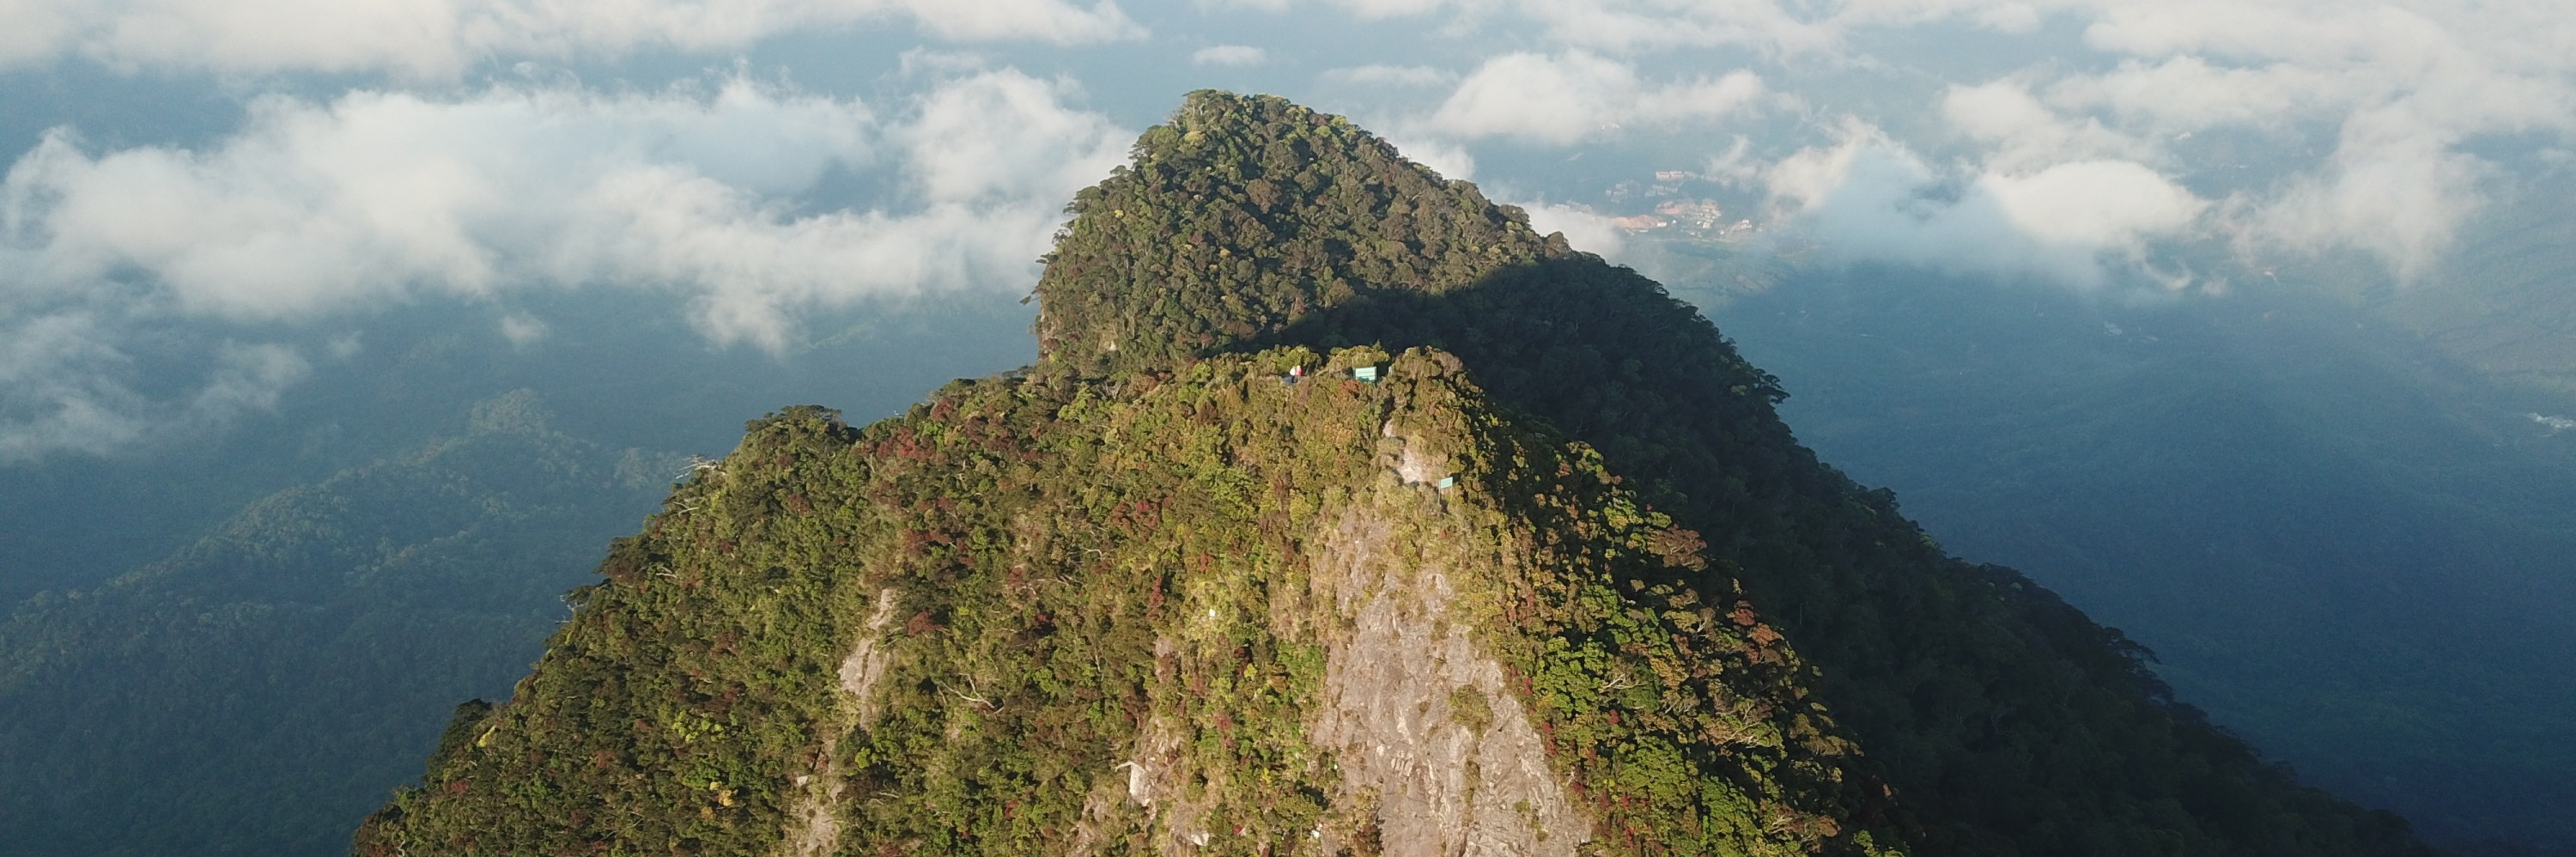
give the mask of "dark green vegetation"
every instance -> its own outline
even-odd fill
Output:
[[[461,415],[477,403],[513,389],[535,389],[550,405],[554,429],[600,445],[719,454],[737,439],[741,416],[787,401],[829,399],[872,417],[896,413],[948,378],[1026,359],[1028,311],[1004,298],[946,306],[870,305],[850,321],[827,327],[821,319],[784,353],[709,346],[671,303],[609,291],[520,296],[514,308],[550,325],[550,332],[524,345],[503,338],[491,306],[410,307],[292,342],[311,365],[310,377],[287,390],[274,412],[247,413],[226,426],[203,426],[106,457],[69,454],[8,466],[9,490],[0,493],[0,519],[11,526],[7,551],[0,551],[0,604],[14,604],[41,591],[88,589],[184,548],[262,497],[402,453],[457,430]],[[177,358],[145,355],[145,376]]]
[[[2576,849],[2576,613],[2576,525],[2576,432],[2554,431],[2528,414],[2570,412],[2527,394],[2503,391],[2434,353],[2448,344],[2418,340],[2367,313],[2269,289],[2162,307],[2125,307],[2061,293],[1869,270],[1805,274],[1769,293],[1738,298],[1716,314],[1747,351],[1801,391],[1787,410],[1807,441],[1861,478],[1897,487],[1911,512],[1957,550],[2033,569],[2047,585],[2156,648],[2162,675],[2215,718],[2340,796],[2400,811],[2437,842],[2515,839]]]
[[[537,651],[535,642],[566,615],[557,594],[577,581],[597,541],[626,527],[679,467],[670,461],[580,442],[549,429],[533,396],[522,392],[477,407],[469,429],[398,457],[259,500],[194,545],[97,589],[27,601],[0,628],[0,783],[1,853],[34,855],[311,854],[338,847],[348,825],[413,768],[410,762],[436,735],[429,714],[509,681]]]
[[[1875,784],[1848,768],[1849,746],[1799,685],[1806,668],[1712,576],[1719,598],[1643,580],[1698,561],[1692,536],[1638,506],[1589,452],[1504,419],[1437,353],[1405,354],[1380,385],[1352,382],[1338,369],[1385,355],[1354,349],[1310,383],[1283,383],[1287,366],[1328,367],[1301,348],[1099,384],[1064,378],[959,382],[907,417],[852,431],[823,411],[796,410],[756,423],[739,451],[677,492],[641,535],[612,549],[604,582],[574,595],[581,609],[509,704],[451,733],[422,789],[406,794],[360,834],[359,853],[771,853],[784,840],[818,842],[809,853],[985,854],[1141,851],[1209,830],[1220,853],[1319,853],[1326,844],[1387,840],[1365,797],[1396,801],[1394,786],[1367,787],[1312,725],[1362,691],[1332,688],[1331,670],[1366,668],[1366,599],[1410,599],[1425,568],[1445,572],[1459,599],[1434,615],[1465,630],[1501,662],[1500,685],[1432,688],[1478,733],[1530,711],[1556,774],[1580,785],[1568,796],[1541,789],[1598,824],[1598,853],[1876,853],[1854,819],[1884,815]],[[1132,802],[1121,759],[1146,766],[1160,813]],[[1438,461],[1457,488],[1398,476],[1406,461]]]
[[[360,831],[360,853],[835,853],[1347,849],[1356,855],[1420,844],[1361,741],[1334,743],[1369,708],[1333,677],[1405,659],[1367,656],[1375,601],[1316,597],[1382,575],[1381,600],[1461,594],[1411,627],[1458,628],[1497,663],[1490,686],[1454,676],[1418,708],[1504,747],[1524,722],[1598,851],[1620,853],[1868,852],[2023,855],[2426,854],[2401,822],[2302,787],[2172,699],[2133,646],[2014,572],[1950,559],[1893,505],[1816,461],[1775,417],[1779,386],[1656,284],[1530,232],[1518,214],[1419,168],[1347,123],[1272,99],[1200,93],[1138,144],[1135,164],[1083,194],[1038,290],[1043,357],[1025,378],[958,384],[909,417],[853,433],[819,410],[794,410],[755,424],[740,451],[680,490],[638,538],[619,541],[540,668],[498,709],[464,709],[418,788]],[[1387,389],[1332,378],[1272,387],[1297,348],[1374,344],[1409,351]],[[1545,849],[1569,847],[1546,790],[1465,765],[1467,792],[1530,793],[1490,827]],[[1453,495],[1418,484],[1445,472],[1461,477]]]
[[[0,623],[0,768],[21,775],[0,779],[0,854],[235,854],[292,857],[345,853],[348,832],[392,790],[411,781],[457,699],[504,695],[567,613],[560,596],[596,565],[598,546],[642,520],[685,468],[673,454],[647,454],[628,467],[625,449],[722,452],[739,436],[740,418],[782,400],[831,399],[877,415],[899,412],[940,380],[1026,355],[1028,310],[1006,296],[961,308],[873,306],[856,326],[817,328],[783,354],[709,347],[668,304],[588,292],[519,306],[555,327],[533,343],[505,341],[489,307],[413,307],[301,345],[313,371],[270,412],[106,459],[69,456],[9,467],[10,490],[0,494]],[[548,414],[533,424],[475,404],[517,387],[540,391]]]
[[[1742,584],[1824,674],[1823,694],[1916,813],[1926,850],[2042,854],[2400,853],[2417,847],[2393,817],[2366,813],[2296,785],[2169,697],[2128,643],[2011,571],[1953,560],[1897,513],[1890,494],[1862,490],[1800,448],[1771,410],[1780,395],[1771,378],[1743,361],[1706,321],[1649,281],[1591,257],[1499,239],[1493,259],[1544,256],[1534,264],[1454,265],[1339,295],[1318,262],[1271,247],[1228,243],[1265,234],[1239,225],[1245,218],[1395,225],[1320,241],[1349,253],[1393,239],[1444,249],[1491,234],[1422,225],[1477,222],[1442,212],[1472,190],[1399,161],[1389,148],[1280,102],[1198,96],[1175,117],[1176,131],[1146,136],[1135,168],[1076,200],[1076,221],[1041,286],[1041,336],[1065,343],[1160,341],[1187,335],[1221,348],[1202,321],[1133,322],[1056,308],[1133,305],[1173,289],[1157,303],[1230,307],[1224,278],[1210,296],[1087,262],[1188,252],[1190,264],[1246,257],[1255,282],[1267,267],[1304,292],[1304,315],[1248,317],[1249,342],[1432,344],[1460,355],[1501,403],[1542,417],[1601,450],[1611,469],[1643,479],[1640,495],[1706,536],[1715,555],[1741,568]],[[1335,180],[1295,198],[1285,217],[1269,212],[1251,182],[1313,173]],[[1154,228],[1097,226],[1128,207],[1166,213]],[[1054,359],[1098,360],[1077,347]],[[1261,305],[1300,305],[1296,293]]]

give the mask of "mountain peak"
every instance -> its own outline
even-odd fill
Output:
[[[1656,283],[1532,232],[1521,214],[1412,163],[1345,121],[1267,97],[1201,92],[1137,144],[1135,162],[1082,194],[1043,280],[1041,371],[953,384],[907,415],[855,430],[822,409],[793,409],[752,425],[741,449],[694,472],[637,537],[619,540],[531,677],[500,708],[467,710],[420,788],[404,792],[359,833],[359,853],[1070,854],[2152,854],[2427,857],[2402,822],[2306,789],[2172,699],[2126,641],[2015,572],[1951,558],[1893,505],[1817,461],[1776,417],[1777,384]]]
[[[358,832],[357,853],[1040,854],[1525,855],[1806,854],[1881,857],[1900,845],[1886,790],[1810,689],[1813,670],[1730,589],[1647,583],[1663,569],[1700,566],[1700,540],[1639,503],[1589,449],[1491,404],[1454,359],[1432,350],[1284,348],[1198,360],[1162,377],[989,379],[952,385],[910,415],[854,430],[816,409],[792,410],[753,424],[740,450],[693,475],[636,538],[621,539],[532,674],[504,706],[460,708],[421,788],[406,791]]]
[[[1469,182],[1447,180],[1339,116],[1314,111],[1277,97],[1202,90],[1190,94],[1168,123],[1148,129],[1134,147],[1134,160],[1100,184],[1081,191],[1037,289],[1042,306],[1038,329],[1046,360],[1060,366],[1102,370],[1152,365],[1227,349],[1282,329],[1313,312],[1387,291],[1437,294],[1464,287],[1517,265],[1573,255],[1561,236],[1537,235],[1520,209],[1490,202]]]

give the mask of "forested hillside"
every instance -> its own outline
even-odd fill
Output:
[[[312,373],[269,413],[245,413],[229,427],[194,426],[182,442],[138,443],[97,458],[72,455],[10,465],[12,490],[1,496],[0,623],[25,610],[11,634],[41,638],[45,663],[69,665],[38,692],[6,697],[8,753],[42,772],[0,785],[0,809],[0,853],[325,855],[345,851],[348,830],[394,788],[412,781],[445,713],[463,698],[504,693],[564,616],[563,591],[584,582],[607,538],[632,529],[685,470],[685,453],[722,453],[738,438],[742,417],[790,400],[829,400],[871,417],[896,414],[947,378],[1026,360],[1030,310],[1000,290],[987,300],[883,306],[814,318],[782,351],[712,347],[669,307],[610,291],[530,298],[519,307],[554,326],[541,338],[515,342],[495,326],[492,307],[416,306],[388,313],[307,347]],[[473,626],[414,633],[416,611]],[[366,579],[342,572],[375,566],[402,570]],[[197,650],[237,641],[240,652]]]
[[[1851,744],[1805,689],[1810,670],[1717,574],[1701,590],[1666,582],[1670,569],[1703,567],[1696,536],[1641,508],[1590,451],[1498,414],[1445,354],[1290,349],[1096,381],[1054,374],[953,384],[907,417],[853,431],[821,409],[794,409],[751,424],[744,446],[679,489],[638,537],[620,540],[531,678],[498,710],[463,709],[420,789],[406,793],[360,832],[358,853],[1087,854],[1209,849],[1222,853],[1454,853],[1471,842],[1544,854],[1659,854],[1875,854],[1897,847],[1882,788],[1855,765]],[[1384,365],[1384,379],[1363,384],[1351,370]]]
[[[1041,358],[1022,375],[954,384],[906,417],[853,431],[824,409],[796,408],[754,423],[737,453],[696,473],[635,538],[619,540],[536,671],[502,704],[460,708],[424,778],[359,831],[359,853],[1455,853],[1457,849],[1646,854],[2429,855],[2399,821],[2304,787],[2170,697],[2131,644],[2011,570],[1953,560],[1876,492],[1819,463],[1778,420],[1779,385],[1655,283],[1531,232],[1522,215],[1415,165],[1349,123],[1271,98],[1201,92],[1136,145],[1135,162],[1081,195],[1039,287]],[[1405,352],[1373,386],[1382,347]]]
[[[1926,848],[1970,853],[2157,854],[2403,853],[2418,848],[2399,821],[2303,788],[2171,695],[2139,662],[2144,652],[2011,570],[1952,559],[1897,511],[1891,494],[1863,489],[1815,459],[1776,417],[1777,381],[1746,363],[1706,320],[1643,277],[1506,225],[1484,229],[1474,211],[1498,211],[1463,183],[1445,182],[1342,121],[1273,99],[1196,93],[1167,126],[1144,135],[1133,167],[1076,198],[1075,218],[1038,289],[1049,362],[1076,367],[1118,367],[1161,349],[1212,351],[1241,343],[1436,345],[1459,355],[1503,405],[1534,414],[1600,449],[1609,467],[1639,480],[1640,496],[1706,536],[1715,555],[1739,569],[1746,590],[1823,672],[1820,689],[1924,827]]]
[[[666,456],[600,448],[551,430],[542,404],[524,390],[477,406],[465,431],[391,459],[258,500],[195,544],[100,588],[39,596],[0,624],[0,777],[0,855],[322,854],[343,848],[345,831],[415,769],[417,756],[437,735],[437,718],[460,699],[503,689],[538,654],[544,633],[566,615],[556,595],[582,580],[600,542],[629,527],[686,463]]]

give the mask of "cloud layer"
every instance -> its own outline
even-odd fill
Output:
[[[2195,226],[2250,263],[2350,252],[2373,258],[2401,284],[2420,275],[2456,246],[2460,225],[2512,182],[2493,145],[2553,147],[2564,160],[2576,136],[2576,18],[2546,1],[2402,0],[2362,5],[2322,0],[1847,0],[1819,3],[1664,0],[1313,0],[1243,4],[1412,20],[1437,31],[1525,47],[1480,59],[1437,107],[1421,114],[1417,134],[1459,144],[1494,138],[1561,147],[1709,125],[1755,133],[1753,160],[1774,163],[1838,146],[1846,121],[1882,128],[1943,187],[2002,189],[2046,175],[2152,175],[2161,179],[2100,185],[2096,209],[2066,197],[2060,213],[2087,222],[2123,222],[2138,210],[2172,211],[2175,188],[2192,187]],[[1905,256],[1921,237],[1913,225],[1885,234],[1847,227],[1835,239],[1857,256]],[[1797,143],[1800,130],[1758,126],[1766,99],[1811,113],[1803,132],[1829,139]],[[1360,66],[1336,80],[1394,82],[1396,66]],[[1405,72],[1405,83],[1437,82],[1442,68]],[[2030,242],[2060,246],[2062,236],[2028,234]]]
[[[2401,279],[2410,278],[2451,248],[2458,226],[2493,193],[2497,166],[2470,150],[2477,139],[2535,132],[2565,143],[2576,130],[2576,23],[2550,3],[2472,3],[2435,0],[2361,5],[2302,0],[2155,3],[2095,1],[2060,7],[2087,20],[2083,42],[2117,64],[2105,71],[2032,78],[2037,101],[2057,117],[2093,123],[2176,162],[2213,153],[2177,141],[2216,132],[2252,135],[2294,153],[2314,146],[2323,158],[2289,163],[2289,176],[2268,186],[2238,189],[2231,229],[2254,252],[2356,250],[2376,256]]]
[[[321,71],[388,72],[415,78],[446,78],[479,61],[496,58],[590,59],[657,47],[695,53],[741,50],[765,38],[797,30],[907,21],[931,36],[952,41],[1022,40],[1074,44],[1141,37],[1144,30],[1109,0],[1098,0],[1087,7],[1063,0],[401,0],[15,0],[0,6],[0,67],[45,63],[64,56],[78,56],[119,67],[176,67],[231,72]]]
[[[1747,70],[1656,85],[1642,80],[1634,66],[1580,50],[1553,55],[1514,53],[1491,58],[1462,81],[1429,120],[1432,128],[1460,138],[1503,136],[1562,146],[1618,131],[1631,124],[1669,127],[1678,123],[1719,118],[1746,108],[1765,92],[1761,79]]]
[[[2120,267],[2147,265],[2149,241],[2179,236],[2189,230],[2210,204],[2140,164],[2118,160],[2069,161],[2026,171],[1987,171],[1964,177],[1945,174],[1876,129],[1856,125],[1841,144],[1805,150],[1772,166],[1763,178],[1792,221],[1823,242],[1850,257],[1961,273],[2099,287],[2112,279]]]
[[[82,426],[172,403],[147,401],[109,369],[130,361],[121,338],[146,319],[196,319],[242,326],[332,318],[423,298],[503,302],[518,290],[587,288],[643,289],[678,296],[710,341],[780,348],[793,338],[799,313],[881,298],[963,289],[1026,290],[1069,195],[1119,162],[1132,135],[1099,115],[1068,108],[1062,84],[1005,70],[948,81],[884,114],[867,104],[732,80],[655,94],[608,95],[580,89],[500,87],[453,99],[361,90],[322,105],[277,97],[261,101],[242,131],[200,151],[148,146],[94,154],[57,132],[14,166],[0,195],[0,337],[15,342],[0,370],[0,456],[74,447]],[[189,406],[220,417],[297,378],[293,355],[271,346],[237,347],[238,372],[204,382]],[[885,175],[899,191],[867,208],[809,211],[802,195],[834,173]],[[542,322],[522,318],[516,340],[542,334]]]
[[[1081,70],[1050,78],[990,69],[1006,51],[1043,47],[1049,67],[1086,68],[1162,102],[1213,74],[1297,97],[1299,85],[1339,94],[1316,106],[1356,115],[1446,174],[1551,191],[1531,194],[1533,213],[1607,252],[1624,234],[1531,171],[1561,158],[1655,157],[1768,196],[1768,229],[1815,241],[1830,256],[2093,287],[2191,285],[2181,256],[2257,266],[2326,255],[2360,256],[2403,283],[2437,267],[2481,208],[2543,164],[2576,165],[2576,19],[2539,0],[2401,0],[2365,6],[2318,0],[1740,0],[1131,0],[1138,18],[1110,0],[24,0],[0,4],[0,72],[41,83],[47,63],[89,63],[117,75],[215,75],[239,92],[279,82],[361,80],[338,97],[252,96],[241,127],[190,145],[101,147],[59,130],[16,159],[0,194],[0,460],[147,438],[131,419],[148,411],[210,421],[259,404],[305,372],[290,333],[409,301],[472,301],[499,305],[511,342],[540,342],[547,322],[510,308],[513,294],[546,289],[639,289],[673,297],[710,341],[778,348],[794,340],[799,315],[907,294],[1024,286],[1070,192],[1116,164],[1130,135],[1104,116],[1071,107]],[[500,60],[602,61],[663,52],[716,60],[798,31],[891,27],[994,55],[913,50],[893,74],[832,94],[730,78],[615,92],[565,85],[459,83]],[[197,324],[190,381],[172,382],[135,344],[148,330]]]

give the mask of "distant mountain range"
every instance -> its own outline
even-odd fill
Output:
[[[10,819],[0,854],[320,854],[340,847],[345,824],[409,771],[403,759],[435,736],[438,724],[420,716],[502,686],[538,652],[535,642],[566,615],[557,594],[580,581],[598,542],[627,527],[685,464],[671,456],[602,448],[552,430],[535,395],[522,391],[479,405],[463,433],[254,502],[194,545],[98,588],[38,597],[17,609],[0,631],[0,767],[13,774],[0,789],[0,816]]]
[[[1797,394],[1784,409],[1804,440],[1866,482],[1891,485],[1950,550],[2012,563],[2156,649],[2159,673],[2213,717],[2342,795],[2400,811],[2446,842],[2509,837],[2576,846],[2576,675],[2576,514],[2576,437],[2532,418],[2550,396],[2449,361],[2440,346],[2364,308],[2283,287],[2218,298],[2140,307],[2038,287],[1968,282],[1895,270],[1806,271],[1760,294],[1687,291]]]

